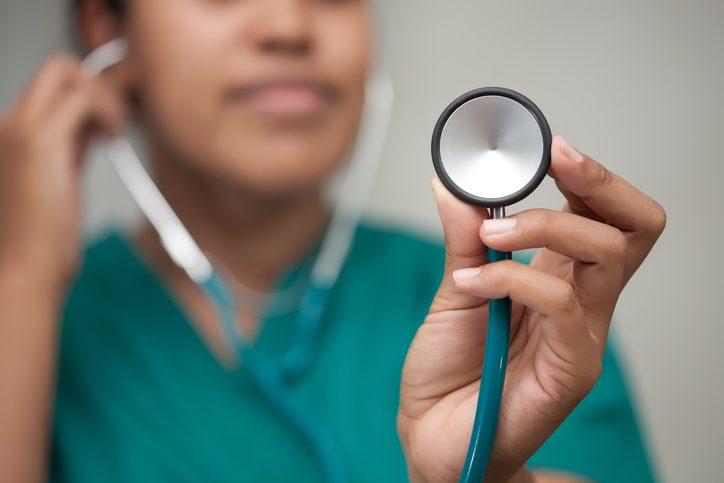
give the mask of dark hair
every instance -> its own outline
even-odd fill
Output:
[[[69,4],[71,8],[70,14],[69,35],[71,39],[71,46],[77,55],[87,54],[78,35],[78,31],[76,23],[77,19],[78,9],[86,0],[70,0]],[[126,0],[102,0],[116,15],[121,15],[125,12]]]
[[[119,14],[123,12],[125,4],[125,0],[104,0],[110,9]],[[83,0],[72,0],[73,9],[77,8]]]

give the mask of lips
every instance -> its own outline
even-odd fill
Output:
[[[231,102],[241,104],[263,114],[280,117],[300,117],[313,116],[321,113],[334,101],[337,96],[336,90],[325,84],[303,80],[295,80],[283,79],[264,82],[230,90],[226,98]]]

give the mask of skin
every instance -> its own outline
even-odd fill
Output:
[[[318,240],[329,218],[320,194],[329,175],[342,163],[354,139],[363,101],[363,86],[369,70],[371,37],[369,7],[363,0],[259,0],[220,2],[209,0],[133,2],[122,19],[98,0],[85,0],[77,11],[79,38],[88,51],[122,34],[132,47],[126,61],[97,79],[84,75],[76,58],[58,57],[50,59],[0,122],[0,347],[0,481],[42,481],[46,479],[51,407],[56,367],[58,324],[67,290],[80,261],[79,179],[86,145],[91,136],[114,136],[131,117],[144,128],[157,184],[202,248],[244,286],[264,291]],[[556,137],[551,172],[569,202],[563,212],[532,211],[516,215],[516,228],[495,236],[482,229],[486,213],[461,203],[433,181],[448,249],[445,277],[429,313],[410,348],[402,381],[398,428],[413,481],[455,481],[462,465],[472,420],[483,348],[487,297],[510,295],[515,303],[511,357],[499,433],[491,463],[490,481],[575,481],[572,476],[527,473],[521,466],[596,382],[615,300],[663,229],[665,217],[659,205],[587,157],[576,163],[577,153]],[[146,225],[139,230],[134,243],[180,299],[199,334],[225,364],[227,360],[216,321],[203,298],[163,252],[153,231]],[[456,272],[484,265],[484,243],[502,250],[543,247],[530,268],[504,262],[484,267],[480,272]],[[244,330],[251,335],[259,328],[253,313],[244,313]],[[440,434],[448,443],[439,447]]]
[[[603,355],[614,308],[621,291],[653,247],[665,227],[666,215],[659,204],[589,157],[582,155],[558,136],[553,139],[550,175],[567,201],[562,211],[532,210],[516,214],[505,221],[489,220],[485,211],[464,204],[447,192],[437,178],[432,183],[445,233],[447,254],[444,278],[427,317],[410,348],[403,373],[398,426],[414,481],[456,481],[465,459],[478,393],[489,298],[511,297],[513,303],[510,352],[499,423],[486,481],[527,480],[518,470],[542,444],[592,388],[601,373]],[[541,248],[529,266],[509,260],[485,265],[485,245],[504,251]]]

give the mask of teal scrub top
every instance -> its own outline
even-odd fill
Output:
[[[218,363],[168,290],[120,232],[113,232],[88,247],[82,269],[69,296],[63,320],[52,451],[52,482],[323,482],[323,470],[305,440],[269,406],[247,373],[226,369]],[[319,342],[311,366],[289,389],[324,426],[341,449],[351,482],[407,482],[406,465],[396,430],[400,375],[407,349],[424,318],[442,276],[445,250],[441,245],[398,232],[365,225],[358,228],[351,251],[324,312]],[[605,354],[603,374],[596,386],[529,462],[528,467],[567,471],[601,482],[646,482],[654,480],[628,394],[614,355],[610,349]],[[295,323],[294,314],[266,318],[254,345],[272,357],[279,357],[290,343]],[[313,252],[281,282],[280,286],[302,273],[313,259]]]

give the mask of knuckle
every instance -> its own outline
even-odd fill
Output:
[[[589,378],[591,389],[596,383],[600,377],[603,371],[603,360],[599,357],[594,357],[592,362],[591,369],[589,374]]]
[[[90,79],[81,81],[83,82],[79,85],[76,94],[79,103],[83,105],[87,105],[92,107],[101,105],[102,99],[99,87]]]
[[[501,269],[500,273],[502,282],[509,281],[515,278],[519,271],[519,267],[517,263],[510,260],[505,260],[507,261],[497,262]]]
[[[538,233],[548,225],[550,224],[550,214],[548,210],[538,209],[527,210],[517,214],[514,218],[518,221],[516,228],[520,233],[524,233],[527,237]]]
[[[598,185],[602,187],[608,187],[613,183],[614,179],[613,173],[605,167],[599,163],[595,163],[595,178]]]
[[[518,221],[516,228],[527,239],[531,238],[534,239],[544,236],[547,229],[555,220],[555,216],[552,210],[540,209],[536,209],[523,212],[515,216]]]
[[[603,363],[600,357],[592,357],[589,366],[587,370],[582,376],[581,380],[582,384],[583,395],[589,393],[594,387],[598,381],[602,373],[603,369]]]
[[[650,224],[651,229],[654,234],[658,236],[662,234],[665,229],[667,222],[667,215],[665,210],[662,205],[655,201],[656,200],[651,200],[651,215],[649,216]]]
[[[0,128],[0,146],[4,154],[9,154],[10,157],[17,158],[21,158],[26,157],[28,153],[34,151],[37,143],[36,137],[30,134],[31,130],[25,128],[20,121],[5,120]]]
[[[79,61],[68,55],[64,54],[56,54],[49,59],[45,65],[44,72],[51,75],[69,75],[79,73],[81,68]]]
[[[595,385],[595,383],[600,377],[603,371],[603,361],[601,357],[595,357],[594,360],[592,371],[592,376],[593,382]]]
[[[94,88],[91,84],[84,81],[84,83],[77,86],[72,92],[68,94],[67,102],[70,109],[82,112],[93,111],[99,109],[101,105],[101,101],[95,92]]]
[[[568,283],[564,283],[557,292],[553,302],[556,310],[561,313],[569,312],[575,309],[578,303],[576,291],[572,285]]]
[[[551,210],[542,210],[542,215],[539,220],[540,228],[543,229],[553,226],[556,221],[557,217],[557,213],[556,213]]]
[[[513,260],[506,260],[488,264],[483,267],[488,272],[486,276],[491,286],[498,287],[509,287],[517,275],[518,268]]]
[[[619,229],[613,228],[612,231],[610,243],[610,252],[613,258],[618,259],[624,259],[627,252],[628,246],[628,241],[625,235]]]

